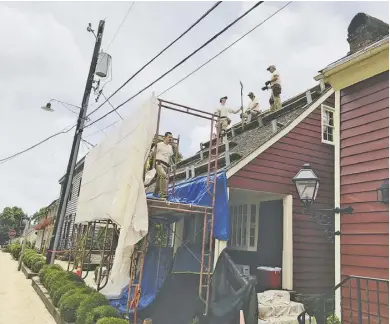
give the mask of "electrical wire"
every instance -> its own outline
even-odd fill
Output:
[[[156,59],[172,46],[184,36],[191,30],[206,17],[219,5],[223,2],[222,1],[218,1],[205,13],[194,23],[178,37],[162,50],[155,56],[144,65],[136,72],[126,81],[116,90],[107,98],[110,99],[116,94],[125,86],[135,77],[149,65]],[[89,116],[91,115],[107,103],[108,100],[106,100],[90,113],[87,115]]]
[[[67,128],[65,128],[61,131],[52,135],[37,143],[23,150],[5,158],[1,159],[0,160],[0,164],[4,164],[4,163],[9,161],[18,156],[29,151],[42,144],[55,137],[59,136],[59,135],[68,133],[71,130],[77,126],[75,125],[72,126],[72,127],[67,130],[64,130]]]
[[[100,132],[102,132],[104,134],[103,130],[104,130],[118,123],[120,121],[118,120],[114,122],[103,128],[98,130],[98,131],[92,133],[85,136],[83,137],[86,138],[87,138],[92,136]]]
[[[224,28],[219,32],[212,37],[201,46],[186,57],[151,83],[142,89],[134,95],[119,105],[114,109],[108,112],[99,118],[92,122],[83,127],[86,128],[92,125],[106,117],[133,99],[159,81],[167,75],[185,62],[194,55],[213,41],[226,31],[231,27],[264,2],[265,1],[259,1],[252,7]],[[93,112],[100,108],[99,107],[93,111]]]
[[[135,1],[133,1],[130,6],[122,21],[117,30],[106,49],[107,52],[117,36],[128,16],[132,8],[135,3]]]
[[[216,58],[227,50],[233,46],[249,34],[262,25],[267,21],[284,9],[293,2],[291,1],[276,11],[254,27],[242,36],[240,37],[228,46],[214,56],[204,63],[187,75],[168,88],[158,95],[158,97],[162,96],[164,94],[169,91],[176,86],[198,71]]]
[[[104,98],[114,110],[115,108],[109,100],[108,98],[107,100],[107,98],[103,92],[102,90],[101,93]],[[123,120],[123,118],[116,109],[115,111],[119,117]]]

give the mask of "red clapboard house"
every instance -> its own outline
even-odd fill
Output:
[[[353,213],[336,215],[336,229],[341,231],[341,238],[336,238],[335,253],[335,284],[342,282],[341,288],[336,290],[336,305],[338,314],[343,316],[344,323],[389,323],[389,210],[388,201],[389,151],[389,25],[377,19],[360,13],[353,18],[348,29],[348,41],[350,45],[350,51],[347,56],[326,67],[316,79],[330,83],[335,92],[335,206],[343,206],[350,205],[353,209]]]

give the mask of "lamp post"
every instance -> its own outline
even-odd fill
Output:
[[[318,192],[320,183],[320,179],[316,175],[309,164],[304,164],[302,169],[298,171],[298,172],[292,180],[295,185],[299,198],[304,206],[303,213],[308,214],[321,225],[325,227],[325,233],[330,240],[333,240],[335,235],[340,235],[341,231],[334,232],[334,215],[345,213],[351,214],[354,210],[351,206],[343,208],[338,207],[331,209],[319,209],[313,208]]]
[[[27,237],[27,232],[30,226],[31,218],[30,218],[27,216],[23,216],[21,220],[23,225],[25,225],[23,235],[23,240],[21,252],[19,257],[18,266],[17,270],[20,271],[21,269],[22,262],[26,244]]]

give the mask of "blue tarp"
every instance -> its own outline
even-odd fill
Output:
[[[172,262],[172,248],[160,248],[152,246],[149,246],[148,250],[145,256],[143,276],[141,286],[141,296],[138,310],[144,309],[151,304],[154,300],[158,291],[163,284],[167,275],[170,270]],[[128,286],[126,286],[122,292],[121,298],[110,301],[111,306],[115,307],[122,313],[126,313],[128,296]]]
[[[177,249],[174,259],[173,267],[171,272],[172,274],[177,273],[188,273],[199,274],[201,266],[201,260],[202,246],[198,245],[190,244],[192,245],[182,246]],[[213,267],[213,253],[210,258],[212,258],[211,263],[211,272]]]
[[[175,187],[175,193],[173,197],[172,190],[170,187],[168,198],[169,201],[210,207],[212,204],[212,197],[207,191],[207,176],[200,176],[190,180],[176,184]],[[228,197],[227,194],[227,184],[226,171],[217,173],[216,182],[216,195],[215,208],[214,227],[213,234],[216,239],[227,241],[229,238],[230,229]],[[148,193],[147,197],[152,198],[154,193]],[[213,184],[210,184],[210,191],[211,193]],[[211,181],[215,177],[211,174]]]

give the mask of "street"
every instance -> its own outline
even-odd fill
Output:
[[[55,324],[54,320],[34,290],[31,285],[31,280],[27,280],[23,273],[17,271],[17,262],[13,260],[9,253],[0,252],[0,324]]]

